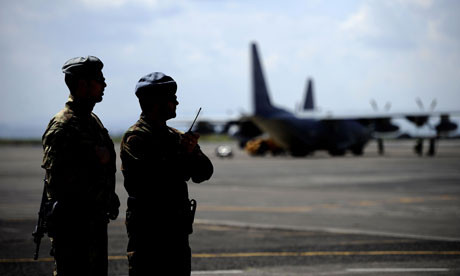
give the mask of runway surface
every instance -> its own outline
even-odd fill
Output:
[[[348,157],[332,158],[321,152],[307,158],[277,157],[250,157],[234,148],[235,156],[231,159],[220,159],[214,156],[215,143],[201,144],[204,151],[211,157],[215,167],[215,173],[210,182],[190,185],[190,196],[198,201],[197,222],[191,241],[193,253],[193,275],[382,275],[460,275],[460,141],[441,141],[438,146],[438,155],[434,157],[417,156],[412,153],[413,142],[409,141],[387,143],[386,156],[378,156],[375,144],[369,144],[363,157]],[[34,226],[42,190],[41,148],[37,146],[0,146],[0,275],[49,275],[52,263],[47,253],[49,242],[44,240],[39,263],[31,261],[33,246],[30,234]],[[122,217],[109,225],[110,275],[127,275],[125,252],[127,240]],[[122,183],[122,175],[117,172],[117,192],[122,200],[121,215],[126,210],[126,196]]]

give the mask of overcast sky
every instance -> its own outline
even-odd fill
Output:
[[[160,71],[172,76],[178,83],[178,119],[191,119],[199,106],[203,107],[203,118],[223,118],[251,111],[249,67],[249,43],[255,40],[258,44],[272,100],[279,106],[291,109],[303,98],[307,77],[314,78],[316,103],[322,110],[345,111],[371,111],[369,101],[374,98],[381,107],[389,100],[394,111],[416,110],[415,98],[420,97],[427,107],[435,97],[438,110],[460,110],[460,0],[375,0],[338,1],[301,0],[297,1],[179,0],[62,0],[58,1],[34,0],[2,0],[0,4],[0,51],[1,67],[0,136],[41,134],[52,116],[62,108],[68,95],[61,70],[64,61],[76,56],[96,55],[104,62],[104,73],[108,84],[103,102],[96,106],[95,111],[110,131],[117,132],[126,129],[137,120],[139,109],[133,88],[140,77],[151,72]]]

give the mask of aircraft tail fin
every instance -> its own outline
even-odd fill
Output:
[[[252,42],[251,46],[252,62],[252,81],[253,97],[254,109],[255,115],[262,115],[267,114],[267,112],[273,109],[269,96],[268,91],[263,74],[262,68],[259,57],[256,44]]]
[[[311,111],[315,109],[314,103],[313,92],[313,83],[312,79],[308,79],[306,93],[305,102],[304,100],[303,110],[306,110]]]

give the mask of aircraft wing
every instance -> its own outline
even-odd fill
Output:
[[[326,120],[349,120],[372,119],[395,118],[425,117],[440,117],[446,115],[454,117],[460,117],[460,111],[429,111],[397,112],[333,112],[305,111],[301,111],[295,114],[301,118],[309,119]]]
[[[428,111],[396,112],[357,112],[340,113],[324,112],[316,112],[302,111],[297,114],[300,118],[305,118],[328,121],[352,120],[357,121],[364,125],[373,127],[374,137],[394,138],[400,136],[395,133],[399,130],[399,126],[395,125],[391,122],[394,119],[404,119],[419,128],[426,126],[437,132],[436,133],[438,137],[451,137],[455,134],[458,127],[457,123],[452,121],[450,117],[460,117],[460,111],[454,110],[449,111]],[[430,119],[439,117],[439,121],[434,124],[430,124]],[[393,135],[385,136],[384,133],[393,133]]]

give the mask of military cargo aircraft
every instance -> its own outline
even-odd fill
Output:
[[[318,114],[315,110],[313,98],[313,81],[308,79],[305,99],[301,111],[295,114],[284,109],[274,106],[271,102],[260,61],[256,44],[252,42],[251,47],[252,83],[252,93],[254,108],[254,114],[229,123],[240,125],[240,130],[233,133],[243,144],[261,133],[268,134],[271,143],[274,143],[293,156],[305,156],[313,153],[318,150],[326,150],[331,156],[340,156],[350,152],[355,155],[362,155],[365,147],[370,139],[378,139],[379,151],[382,155],[384,151],[383,144],[383,138],[394,137],[398,134],[399,127],[391,122],[392,118],[403,117],[420,127],[426,125],[430,116],[440,116],[440,122],[435,128],[438,134],[430,140],[430,152],[433,156],[435,139],[441,137],[447,132],[456,130],[458,125],[449,120],[449,113],[441,113],[429,112],[372,114],[348,116],[333,116],[329,114]]]

